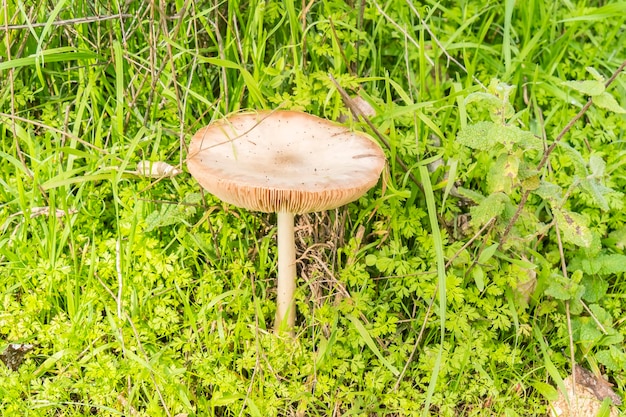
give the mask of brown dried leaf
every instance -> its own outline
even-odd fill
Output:
[[[551,404],[551,415],[554,417],[583,417],[596,416],[601,408],[603,400],[608,397],[612,400],[614,405],[621,405],[621,398],[610,388],[611,384],[602,377],[598,377],[586,369],[576,365],[574,369],[576,375],[575,388],[573,379],[571,375],[564,379],[564,384],[567,391],[567,398],[563,392],[559,392],[559,398]],[[611,407],[610,417],[618,417],[618,412],[615,407]]]
[[[0,360],[9,368],[13,371],[17,371],[24,359],[24,356],[35,347],[31,344],[25,344],[13,343],[8,345],[6,349],[0,354]]]
[[[349,97],[350,102],[344,103],[354,112],[360,116],[364,116],[370,118],[376,115],[375,109],[365,100],[359,96]],[[348,114],[341,114],[337,120],[341,123],[345,123],[348,119]]]
[[[152,178],[172,177],[180,174],[183,171],[167,163],[160,161],[145,161],[141,161],[137,164],[136,173],[137,175]]]

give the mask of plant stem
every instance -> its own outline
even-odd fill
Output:
[[[549,148],[545,151],[543,156],[536,169],[539,171],[545,166],[548,161],[551,154],[558,144],[574,125],[586,112],[590,108],[593,103],[593,99],[589,98],[587,102],[576,115],[568,123],[557,136]],[[522,211],[530,194],[530,190],[525,190],[515,213],[507,225],[498,244],[500,249],[506,241],[511,230]],[[608,88],[626,66],[626,59],[605,83],[605,88]]]
[[[279,212],[277,229],[278,235],[278,269],[277,292],[277,306],[274,330],[278,332],[284,322],[288,330],[291,331],[295,324],[295,310],[294,297],[296,278],[295,247],[294,228],[294,214],[285,212]]]

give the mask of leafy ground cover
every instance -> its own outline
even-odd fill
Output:
[[[620,1],[504,2],[315,1],[109,2],[72,0],[34,3],[5,0],[0,15],[0,186],[0,348],[7,366],[0,366],[0,411],[7,416],[170,416],[371,415],[508,416],[545,415],[575,363],[609,380],[620,398],[626,385],[624,342],[626,215],[624,209],[626,182],[626,80],[621,73],[626,57],[626,3]],[[301,216],[297,219],[298,267],[296,338],[274,335],[275,217],[236,209],[203,192],[185,170],[186,145],[191,135],[206,123],[242,109],[297,109],[344,122],[373,136],[384,148],[389,162],[382,183],[358,202],[331,212]],[[169,163],[166,175],[148,176],[140,161]],[[7,351],[32,348],[21,363],[9,361]],[[374,112],[368,117],[359,114],[358,105]]]

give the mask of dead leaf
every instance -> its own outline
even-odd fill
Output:
[[[564,379],[564,383],[567,393],[567,398],[563,392],[559,392],[559,398],[551,404],[551,415],[554,417],[585,417],[596,416],[600,410],[603,400],[607,397],[611,399],[614,405],[620,405],[621,401],[620,397],[616,395],[610,387],[610,383],[600,376],[598,377],[586,369],[576,364],[575,368],[576,378],[575,389],[572,376],[571,375]],[[618,412],[615,407],[611,407],[610,417],[618,417]]]
[[[0,359],[7,367],[13,371],[17,371],[24,359],[24,356],[35,347],[31,344],[25,344],[13,343],[8,345],[6,349],[0,354]]]
[[[141,161],[137,164],[136,173],[137,175],[152,178],[173,177],[183,172],[183,171],[167,163],[160,161],[145,161]]]
[[[349,97],[350,102],[345,104],[350,107],[352,111],[356,112],[358,115],[363,116],[370,118],[376,115],[376,111],[369,103],[359,96]],[[341,114],[337,120],[341,123],[345,123],[348,119],[348,114]]]

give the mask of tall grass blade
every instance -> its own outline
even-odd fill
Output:
[[[378,348],[367,330],[363,325],[359,319],[351,315],[347,315],[348,318],[352,323],[359,334],[363,339],[367,345],[377,357],[385,367],[386,367],[391,371],[394,376],[398,376],[399,372],[397,368],[392,365],[389,361],[387,361]]]
[[[115,69],[116,77],[115,81],[116,87],[116,101],[115,118],[117,132],[121,137],[123,136],[124,114],[124,65],[122,49],[119,41],[115,41],[113,42]]]
[[[433,242],[436,254],[438,281],[438,297],[440,324],[440,343],[436,360],[432,372],[426,395],[426,400],[421,414],[425,417],[429,415],[429,409],[435,389],[438,376],[441,367],[445,334],[446,298],[446,278],[445,263],[443,247],[443,242],[437,218],[436,204],[427,166],[421,164],[419,171],[426,199],[428,215],[432,232]]]

